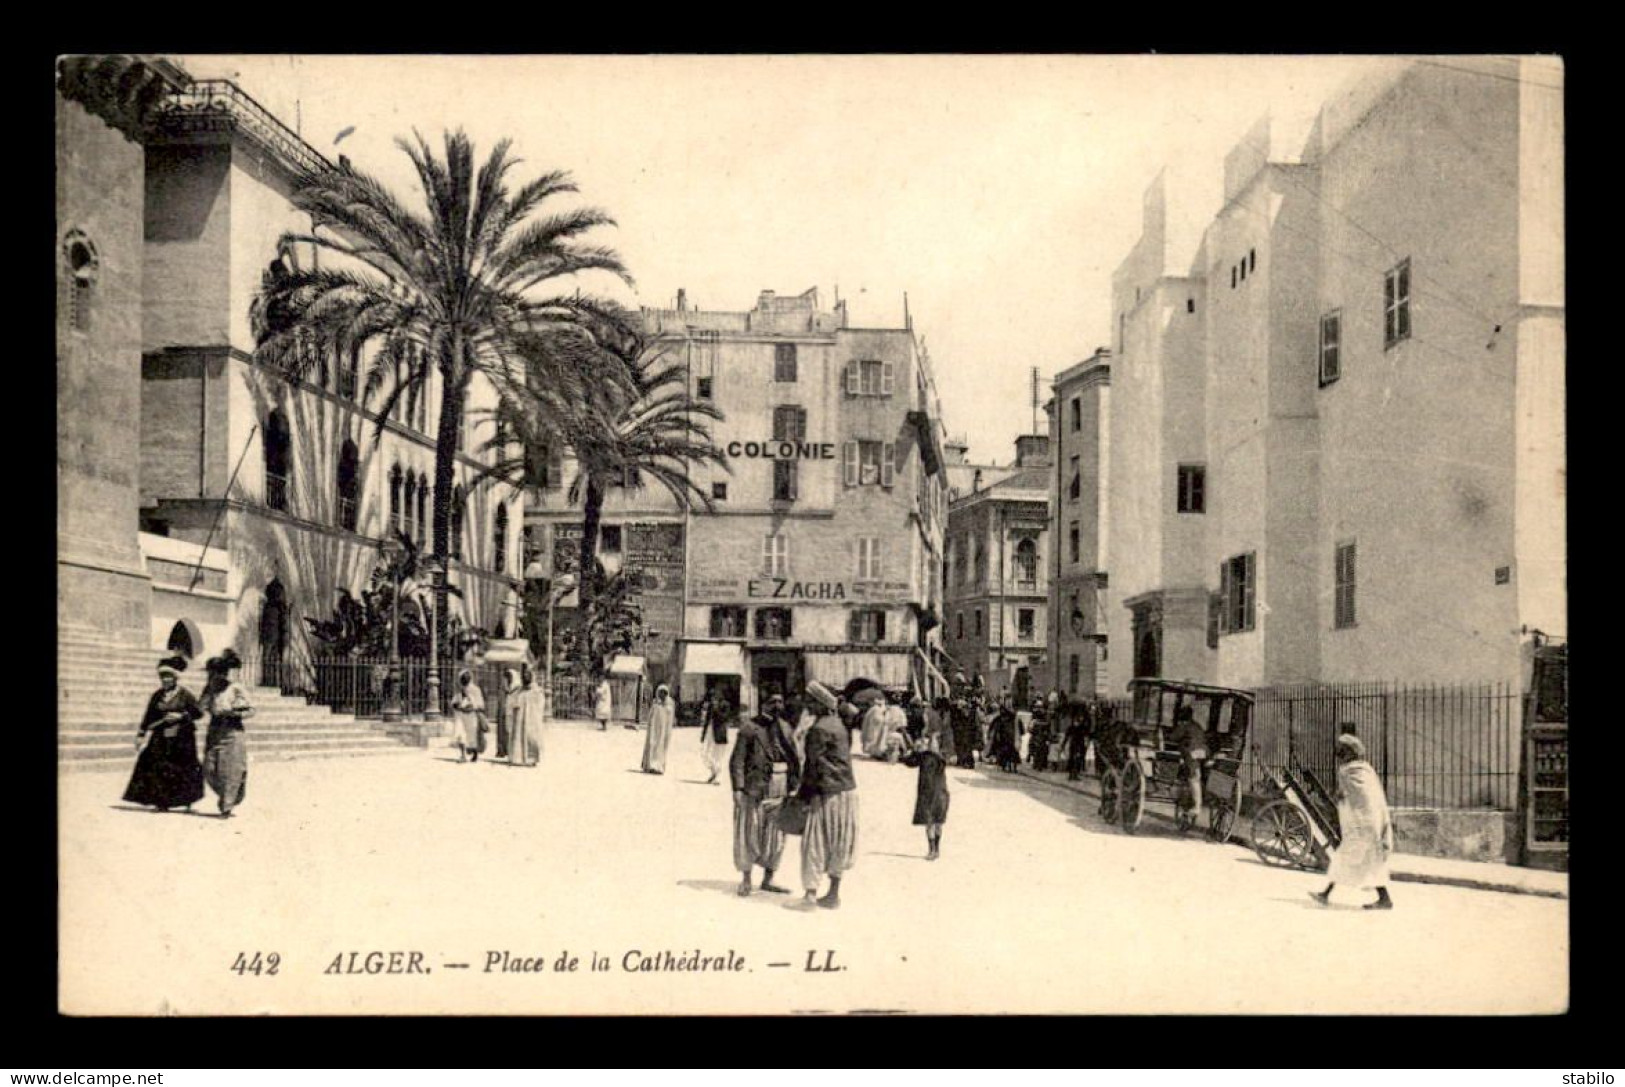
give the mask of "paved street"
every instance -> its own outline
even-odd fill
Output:
[[[563,725],[550,730],[541,768],[459,764],[443,745],[416,756],[263,763],[251,767],[246,806],[230,821],[122,806],[123,774],[81,773],[61,777],[62,1007],[72,1013],[713,1013],[881,1010],[937,1012],[1539,1013],[1564,1009],[1568,990],[1568,902],[1451,887],[1398,885],[1393,914],[1313,905],[1317,876],[1265,868],[1245,849],[1181,840],[1159,819],[1134,838],[1099,824],[1087,799],[1028,779],[951,770],[952,807],[939,862],[924,862],[924,831],[910,825],[915,772],[858,759],[862,853],[844,888],[842,910],[803,912],[779,895],[734,896],[729,788],[703,785],[696,729],[678,730],[664,778],[636,773],[643,733]],[[744,957],[739,972],[627,971],[629,953]],[[421,952],[425,973],[327,974],[336,957],[362,971],[369,951]],[[490,953],[545,960],[545,972],[484,972]],[[280,955],[276,976],[232,973],[239,952]],[[799,889],[799,841],[791,838],[781,881]],[[580,957],[575,973],[553,972],[561,951]]]

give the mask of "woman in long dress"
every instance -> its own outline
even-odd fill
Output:
[[[189,807],[205,795],[204,780],[196,749],[196,721],[204,715],[196,697],[178,683],[179,673],[186,668],[186,659],[177,656],[163,660],[158,667],[160,686],[150,698],[141,722],[137,740],[138,758],[123,798],[127,802],[151,806],[162,812],[174,807]]]
[[[217,794],[220,818],[229,818],[246,796],[247,744],[243,722],[255,712],[244,689],[231,678],[231,673],[242,665],[236,652],[229,648],[223,654],[206,662],[209,677],[199,706],[209,717],[203,772],[210,788]]]
[[[527,750],[527,735],[529,728],[529,702],[526,679],[520,670],[508,669],[505,674],[507,688],[506,692],[505,709],[506,718],[502,732],[504,753],[510,765],[523,766],[534,765]],[[528,674],[528,665],[523,671]]]
[[[458,689],[453,698],[452,704],[460,762],[469,761],[477,762],[480,751],[480,726],[485,714],[485,702],[481,688],[475,683],[470,669],[461,669],[458,674]]]
[[[1332,853],[1328,871],[1329,883],[1323,891],[1311,893],[1311,897],[1327,906],[1333,889],[1339,883],[1377,891],[1377,901],[1364,905],[1366,909],[1393,909],[1387,886],[1389,880],[1388,857],[1395,847],[1392,820],[1380,780],[1373,766],[1366,760],[1364,744],[1353,735],[1344,734],[1336,741],[1337,777],[1337,802],[1341,843]]]
[[[663,683],[656,688],[654,699],[649,711],[649,720],[641,768],[644,773],[664,774],[668,746],[674,721],[674,709],[669,698],[669,687]]]
[[[946,698],[938,697],[934,708],[925,711],[925,725],[923,735],[912,744],[912,749],[904,758],[904,763],[918,767],[916,802],[913,814],[913,825],[926,827],[929,860],[939,859],[942,825],[946,822],[950,800],[947,781],[946,768],[956,757],[955,739],[949,720],[950,704]]]

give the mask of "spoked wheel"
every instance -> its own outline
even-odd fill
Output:
[[[1214,801],[1209,805],[1209,836],[1214,842],[1224,843],[1229,841],[1234,828],[1236,812],[1226,801]]]
[[[1126,833],[1134,833],[1139,826],[1144,811],[1145,795],[1145,779],[1139,764],[1130,758],[1120,771],[1117,798],[1118,822]]]
[[[1113,823],[1117,821],[1118,807],[1119,780],[1116,768],[1106,767],[1100,777],[1101,793],[1099,814],[1106,823]]]
[[[1293,804],[1285,800],[1277,800],[1268,804],[1255,815],[1252,827],[1253,847],[1262,861],[1273,866],[1290,866],[1310,870],[1318,869],[1317,852],[1307,817]]]

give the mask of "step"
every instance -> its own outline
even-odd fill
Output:
[[[309,751],[290,752],[255,750],[252,755],[255,762],[278,762],[351,757],[396,757],[415,754],[421,756],[423,748],[393,744],[380,746],[346,747]],[[66,772],[106,772],[121,771],[127,775],[133,767],[133,754],[127,749],[102,756],[65,757],[58,760],[58,770]]]
[[[144,711],[149,698],[129,699],[114,695],[101,699],[59,700],[58,707],[61,713],[71,712],[89,714],[95,716],[115,715],[127,717],[134,713],[137,717]],[[260,701],[250,697],[256,716],[286,716],[290,714],[303,714],[325,717],[333,712],[331,707],[318,704],[308,704],[301,700]]]
[[[334,734],[320,733],[295,734],[293,738],[270,737],[251,738],[248,746],[250,753],[273,750],[316,750],[337,747],[391,747],[404,746],[396,739],[384,734],[357,730],[352,732]],[[69,734],[59,739],[59,752],[65,757],[91,757],[114,754],[133,761],[136,755],[133,742],[110,743],[95,735],[85,737]],[[74,742],[83,739],[89,742]]]
[[[345,727],[326,727],[294,724],[257,730],[249,735],[249,742],[272,741],[339,736],[383,736],[384,731],[364,725],[352,725]],[[110,730],[75,726],[58,731],[59,742],[73,744],[105,744],[116,740],[133,745],[136,734],[133,730]]]
[[[351,714],[331,714],[321,710],[301,709],[302,710],[260,711],[244,722],[250,732],[257,727],[297,724],[308,724],[315,727],[333,727],[352,723],[357,719]],[[103,726],[134,729],[139,727],[141,714],[137,712],[121,713],[112,709],[100,712],[85,710],[69,710],[59,709],[58,722],[78,724],[89,729]]]

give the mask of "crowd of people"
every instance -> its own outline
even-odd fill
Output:
[[[869,686],[840,694],[812,681],[795,703],[776,691],[729,736],[739,712],[721,689],[710,689],[700,710],[700,756],[709,784],[718,784],[725,762],[733,792],[733,863],[740,877],[738,895],[791,892],[776,881],[788,834],[802,837],[800,875],[806,907],[839,908],[841,880],[855,864],[859,835],[859,805],[852,756],[854,747],[870,760],[915,768],[917,779],[913,824],[925,828],[928,861],[938,859],[949,806],[947,767],[972,768],[987,761],[1012,774],[1024,758],[1038,771],[1063,768],[1071,781],[1083,777],[1092,745],[1097,765],[1120,760],[1120,723],[1099,705],[1054,691],[1021,710],[1008,690],[995,697],[980,680],[955,673],[948,694],[929,701],[914,693]],[[200,697],[178,683],[189,662],[183,655],[167,656],[158,666],[159,687],[149,699],[136,739],[138,758],[123,799],[164,812],[190,808],[210,789],[218,796],[218,816],[228,819],[245,798],[248,764],[244,722],[254,714],[253,702],[232,675],[242,667],[238,654],[229,649],[205,663],[207,678]],[[1386,864],[1394,836],[1385,798],[1358,739],[1346,734],[1337,740],[1338,800],[1345,840],[1334,854],[1327,888],[1311,896],[1324,905],[1338,883],[1378,891],[1375,909],[1392,909]],[[459,762],[477,762],[496,731],[497,757],[519,767],[539,765],[550,707],[532,668],[528,664],[506,671],[500,719],[493,728],[483,693],[471,669],[461,669],[451,696],[452,740]],[[668,685],[660,684],[649,707],[640,770],[664,775],[677,708]],[[1209,742],[1187,707],[1180,707],[1170,738],[1186,763],[1196,818],[1202,815],[1201,765]],[[594,718],[606,730],[614,709],[610,684],[603,680],[594,693]],[[208,727],[201,762],[195,745],[199,725]]]

